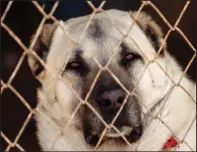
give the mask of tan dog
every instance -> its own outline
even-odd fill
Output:
[[[99,69],[93,59],[95,59],[104,67],[111,56],[117,51],[109,64],[109,68],[129,91],[132,91],[148,63],[154,58],[163,41],[163,35],[161,29],[149,16],[144,13],[139,14],[137,22],[131,29],[127,37],[124,37],[122,42],[118,47],[118,43],[123,37],[117,29],[113,27],[113,23],[118,27],[123,34],[127,34],[133,22],[133,17],[137,14],[114,10],[110,10],[96,14],[85,34],[80,44],[73,46],[71,40],[66,36],[62,28],[55,24],[45,25],[39,38],[34,48],[37,53],[46,59],[45,63],[53,73],[62,77],[63,81],[52,76],[50,72],[42,69],[37,61],[33,56],[29,56],[29,63],[35,75],[41,79],[42,86],[38,91],[38,99],[41,103],[40,112],[36,114],[37,125],[38,129],[37,134],[42,150],[49,151],[93,150],[104,128],[104,125],[91,109],[83,104],[66,130],[64,130],[76,107],[80,103],[76,96],[71,89],[71,86],[83,100],[89,91],[91,85]],[[165,44],[164,47],[154,62],[150,63],[142,76],[134,95],[129,97],[123,109],[114,124],[126,138],[130,142],[130,146],[113,130],[108,130],[102,142],[98,147],[98,150],[127,151],[131,151],[136,149],[146,151],[150,150],[159,151],[172,135],[171,129],[181,141],[184,136],[193,119],[196,114],[196,105],[184,90],[179,86],[174,87],[172,80],[177,83],[183,74],[182,70],[174,58],[167,51]],[[122,104],[126,95],[125,92],[115,80],[107,71],[103,71],[97,81],[88,101],[106,122],[110,123]],[[71,19],[61,25],[77,43],[83,34],[88,20],[88,16],[85,16],[77,18]],[[196,97],[196,85],[184,75],[180,83],[191,95],[194,100]],[[185,140],[195,150],[196,135],[194,127],[190,135],[187,136]],[[151,119],[150,110],[155,117],[157,115],[164,123],[157,119]],[[183,150],[188,147],[183,142],[178,150]],[[164,72],[165,70],[169,77]],[[109,21],[108,15],[111,19]]]

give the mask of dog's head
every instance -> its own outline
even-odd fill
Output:
[[[96,14],[87,29],[88,16],[71,19],[64,23],[57,24],[45,25],[40,36],[37,41],[34,50],[40,55],[46,58],[45,62],[48,68],[44,70],[40,67],[40,63],[31,55],[28,60],[35,75],[41,79],[42,85],[42,92],[45,96],[47,105],[50,112],[51,116],[60,121],[63,126],[67,123],[73,113],[80,102],[78,97],[88,102],[97,112],[103,118],[100,119],[90,107],[85,104],[81,106],[71,123],[75,125],[83,133],[85,141],[91,145],[96,145],[101,134],[105,127],[102,121],[103,120],[108,124],[110,124],[123,104],[122,110],[113,123],[131,143],[137,141],[143,133],[143,124],[145,116],[165,95],[170,86],[170,82],[166,75],[162,70],[162,68],[166,70],[167,55],[165,43],[160,53],[154,62],[149,62],[154,59],[163,41],[161,30],[157,25],[149,16],[144,13],[140,13],[134,24],[135,13],[131,13],[114,10],[110,10]],[[105,136],[105,140],[118,140],[120,136],[112,129],[109,129]],[[101,66],[106,67],[101,72]],[[53,74],[59,76],[55,78]],[[72,38],[71,40],[68,35]]]

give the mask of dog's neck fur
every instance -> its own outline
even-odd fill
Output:
[[[156,117],[156,119],[151,116],[147,116],[146,125],[147,128],[143,136],[143,142],[138,150],[144,150],[144,147],[144,146],[148,146],[145,149],[148,150],[161,150],[162,147],[171,136],[175,136],[175,138],[178,138],[178,141],[181,141],[186,133],[192,121],[196,114],[196,104],[194,103],[196,98],[196,86],[191,80],[187,78],[178,65],[175,59],[168,55],[166,62],[170,62],[169,63],[168,73],[173,82],[171,86],[165,95],[160,100],[151,110],[152,114]],[[196,132],[194,128],[195,128],[195,122],[190,132],[187,139],[187,143],[189,143],[192,149],[196,150],[195,149],[196,136],[194,132]],[[183,149],[190,150],[183,142],[177,150]],[[150,141],[159,141],[154,143]],[[155,138],[150,140],[151,139],[148,137]],[[187,94],[190,93],[191,97]],[[162,138],[160,142],[159,140]],[[182,86],[183,88],[179,87]],[[160,147],[160,149],[157,148]]]

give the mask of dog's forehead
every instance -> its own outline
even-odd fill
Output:
[[[90,22],[90,15],[74,18],[69,20],[63,24],[65,30],[75,42],[79,43],[79,48],[84,51],[87,56],[93,56],[99,58],[109,58],[114,51],[116,50],[117,46],[119,40],[122,39],[123,35],[127,34],[130,29],[129,35],[127,39],[127,44],[136,51],[140,54],[145,54],[150,60],[154,57],[156,52],[148,39],[142,30],[137,24],[133,24],[133,20],[129,13],[130,12],[126,12],[115,10],[107,10],[109,11],[102,12],[95,15]],[[61,57],[66,56],[75,49],[70,39],[59,26],[54,34],[53,43],[51,47],[51,53],[53,57],[58,56],[58,58],[63,58]]]
[[[129,29],[132,22],[132,20],[130,18],[128,13],[126,12],[119,11],[115,10],[109,10],[104,12],[96,14],[95,15],[92,19],[89,19],[93,16],[89,15],[85,16],[71,19],[66,22],[65,24],[65,28],[75,41],[79,42],[81,39],[82,35],[84,35],[84,39],[88,38],[93,40],[94,38],[95,42],[96,42],[101,39],[113,37],[114,38],[120,39],[123,35],[116,29],[120,29],[123,34],[126,34]]]

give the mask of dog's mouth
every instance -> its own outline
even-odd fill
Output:
[[[115,129],[110,129],[106,132],[105,137],[108,138],[119,138],[122,136],[120,135],[127,136],[130,134],[131,134],[131,133],[133,129],[132,127],[122,126],[124,127],[122,127],[119,129],[120,133],[114,130]]]
[[[141,125],[137,127],[133,127],[133,128],[128,126],[124,126],[119,129],[120,132],[118,132],[113,129],[111,129],[107,130],[107,131],[104,136],[100,145],[104,143],[105,141],[110,140],[114,140],[114,142],[117,140],[122,141],[126,143],[123,139],[122,136],[124,136],[127,140],[128,142],[133,143],[139,140],[142,135],[142,130],[143,130]],[[85,138],[86,142],[90,145],[92,146],[96,146],[101,136],[101,134],[95,135],[93,135],[90,133],[85,136]]]

